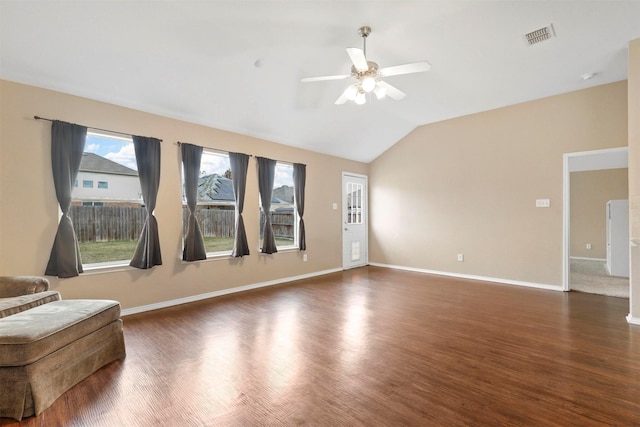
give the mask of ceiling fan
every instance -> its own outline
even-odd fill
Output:
[[[355,48],[347,48],[346,50],[352,62],[351,73],[344,75],[337,75],[303,78],[301,82],[311,82],[346,79],[352,77],[357,81],[350,85],[334,103],[338,105],[350,100],[359,105],[366,103],[367,98],[366,94],[373,92],[379,100],[387,96],[395,100],[401,100],[407,95],[382,79],[386,77],[428,71],[431,66],[429,62],[424,61],[388,67],[380,68],[376,62],[366,60],[366,38],[371,34],[371,27],[363,26],[357,31],[363,39],[363,49]]]

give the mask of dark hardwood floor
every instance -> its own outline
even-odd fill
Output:
[[[123,318],[128,357],[103,368],[61,397],[46,412],[18,423],[3,417],[0,425],[43,426],[239,426],[317,425],[416,426],[640,426],[640,327],[627,324],[628,299],[577,293],[564,293],[367,267]]]

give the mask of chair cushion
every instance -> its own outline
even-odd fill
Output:
[[[105,300],[58,300],[0,319],[0,366],[23,366],[34,362],[78,339],[87,335],[120,318],[120,306],[117,301]]]
[[[60,293],[53,291],[46,291],[37,293],[5,298],[0,298],[0,318],[6,317],[50,302],[60,300]]]

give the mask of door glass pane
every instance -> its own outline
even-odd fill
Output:
[[[362,210],[363,202],[363,184],[358,183],[348,182],[347,185],[347,224],[362,224],[363,222]]]

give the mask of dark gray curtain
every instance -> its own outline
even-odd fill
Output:
[[[130,265],[134,267],[145,269],[162,264],[159,240],[157,220],[153,214],[155,209],[160,177],[160,140],[153,138],[133,136],[133,141],[143,199],[147,210],[147,217],[137,244],[136,250],[132,259]]]
[[[267,158],[257,157],[258,166],[259,192],[265,220],[263,235],[263,242],[261,252],[269,254],[277,252],[277,250],[270,217],[270,207],[272,196],[275,172],[276,161]]]
[[[196,217],[197,193],[200,171],[201,160],[203,148],[195,145],[182,143],[181,148],[182,159],[187,205],[189,211],[187,223],[187,231],[184,240],[183,261],[192,261],[205,260],[207,256],[202,234]]]
[[[241,153],[229,153],[230,165],[232,178],[232,182],[235,199],[236,216],[235,231],[235,237],[233,250],[231,256],[234,257],[241,257],[250,254],[242,215],[244,203],[248,166],[249,156]]]
[[[305,227],[303,217],[304,213],[305,195],[306,171],[306,165],[297,163],[294,163],[293,168],[294,196],[296,206],[299,219],[298,236],[298,244],[299,250],[306,250],[306,242]]]
[[[68,215],[71,202],[71,194],[78,172],[86,140],[87,128],[82,126],[54,120],[51,127],[51,156],[54,185],[58,202],[63,215],[59,222],[49,260],[46,268],[45,275],[56,276],[63,278],[78,276],[83,270],[78,245],[71,218]]]

